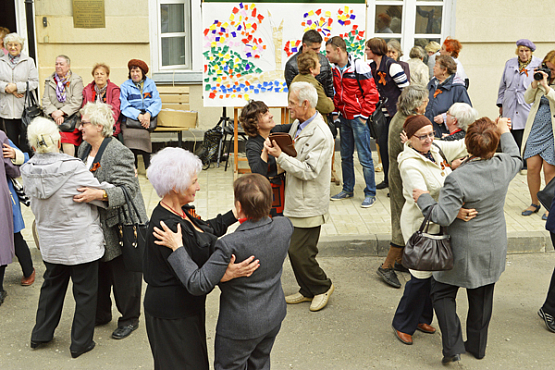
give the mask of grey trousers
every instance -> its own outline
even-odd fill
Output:
[[[289,250],[288,252],[294,274],[300,288],[299,292],[304,296],[310,298],[324,293],[330,289],[332,283],[320,266],[316,260],[318,252],[317,244],[319,239],[321,226],[311,228],[299,228],[295,227],[291,239]]]

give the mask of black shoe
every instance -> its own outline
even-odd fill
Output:
[[[384,181],[382,181],[382,182],[376,185],[376,189],[381,190],[387,188],[388,188],[388,183]]]
[[[45,344],[49,343],[51,341],[37,341],[31,340],[30,345],[30,346],[32,349],[36,349]]]
[[[553,316],[547,313],[542,309],[544,308],[540,308],[538,312],[538,314],[544,321],[548,330],[552,332],[555,332],[555,322]]]
[[[112,333],[112,338],[115,339],[123,339],[129,336],[132,332],[138,328],[139,324],[138,321],[137,323],[128,325],[127,326],[119,327]]]
[[[3,290],[1,290],[0,293],[0,304],[1,306],[4,301],[4,300],[7,295],[7,291]]]
[[[397,271],[407,273],[410,271],[400,263],[396,261],[395,262],[393,267],[395,271]]]
[[[467,341],[465,341],[464,344],[466,352],[470,354],[475,357],[475,358],[479,360],[483,359],[485,355],[483,356],[479,356],[473,351],[468,348]]]
[[[384,281],[385,282],[389,285],[396,288],[400,288],[401,284],[398,279],[393,268],[389,268],[385,269],[381,266],[377,269],[377,274],[381,276]]]
[[[445,365],[447,365],[453,362],[457,362],[461,360],[460,355],[458,354],[451,356],[444,356],[442,360],[442,364]]]
[[[75,352],[71,351],[71,354],[72,358],[76,358],[83,354],[88,352],[95,348],[95,342],[93,341],[91,341],[91,344],[84,350],[79,352]]]

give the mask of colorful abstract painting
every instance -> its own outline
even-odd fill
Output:
[[[268,106],[286,106],[288,90],[283,75],[283,71],[288,58],[300,50],[302,34],[311,29],[317,30],[325,40],[337,35],[345,38],[349,52],[362,56],[364,48],[364,29],[366,8],[364,4],[302,4],[280,3],[203,3],[203,16],[204,106],[242,106],[252,99],[264,101]]]

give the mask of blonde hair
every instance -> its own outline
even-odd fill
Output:
[[[430,41],[425,47],[426,52],[431,52],[435,54],[435,53],[441,49],[441,48],[440,44],[434,41]]]
[[[59,144],[61,137],[58,127],[53,120],[42,117],[36,117],[27,128],[27,136],[29,144],[34,150],[37,153],[57,153],[59,150]]]

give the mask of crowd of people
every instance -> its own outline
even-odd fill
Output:
[[[28,245],[20,233],[24,226],[19,203],[29,197],[45,271],[30,346],[34,349],[48,346],[59,323],[70,278],[75,302],[70,351],[74,359],[94,349],[94,327],[112,322],[112,293],[120,316],[111,338],[126,339],[139,325],[143,277],[147,285],[144,301],[145,325],[156,369],[208,369],[205,299],[217,284],[222,292],[215,341],[215,369],[269,369],[270,354],[289,305],[309,302],[310,312],[325,309],[336,287],[317,261],[320,228],[329,220],[329,202],[354,198],[355,180],[353,157],[356,148],[365,184],[361,207],[370,208],[376,201],[376,189],[389,189],[392,234],[388,254],[376,272],[387,285],[402,288],[396,271],[411,273],[392,321],[393,335],[404,344],[412,344],[414,331],[435,334],[432,324],[435,310],[442,338],[444,364],[459,361],[465,352],[481,360],[485,355],[495,284],[506,266],[507,238],[503,207],[510,181],[525,168],[532,202],[521,214],[525,217],[539,211],[540,172],[543,167],[546,185],[555,175],[555,91],[555,51],[550,51],[542,61],[534,56],[535,45],[527,39],[517,40],[517,57],[508,61],[502,76],[497,103],[501,117],[493,121],[478,114],[468,95],[469,79],[458,57],[463,45],[448,36],[441,46],[435,42],[411,48],[409,62],[399,61],[403,54],[400,42],[374,37],[365,42],[366,61],[348,53],[346,41],[337,35],[327,40],[322,54],[322,36],[312,29],[304,34],[300,51],[289,59],[285,68],[291,123],[277,126],[266,103],[251,99],[243,109],[239,119],[247,135],[246,154],[252,172],[234,181],[234,208],[209,220],[201,220],[192,204],[200,188],[198,176],[203,166],[197,156],[180,148],[164,148],[152,157],[151,128],[163,105],[146,63],[134,58],[128,62],[128,79],[119,87],[109,80],[110,67],[102,62],[92,66],[92,82],[85,86],[81,77],[71,71],[71,59],[63,54],[56,57],[55,70],[45,81],[41,114],[28,127],[22,119],[26,97],[38,87],[38,73],[33,59],[22,53],[24,39],[14,32],[4,35],[0,60],[0,116],[2,120],[3,165],[0,203],[3,221],[0,230],[0,306],[7,296],[2,284],[6,267],[16,254],[23,270],[21,286],[34,284],[35,272]],[[432,220],[431,233],[443,226],[451,238],[454,266],[449,271],[410,271],[402,264],[403,248],[427,216]],[[139,224],[149,223],[141,272],[126,266],[121,235],[122,217],[131,201],[135,206]],[[375,138],[385,180],[376,185],[370,130],[377,105],[382,107],[385,128]],[[148,217],[137,175],[138,155],[142,155],[148,179],[161,200]],[[338,125],[343,185],[341,192],[330,196],[334,130]],[[555,332],[555,271],[546,301],[538,313],[550,331]],[[469,304],[465,342],[456,309],[457,289],[466,288]],[[282,267],[288,255],[299,291],[285,297],[281,284]],[[555,211],[544,215],[555,245]],[[289,134],[289,143],[274,139],[273,133]],[[18,177],[22,176],[25,194],[18,190]],[[231,234],[227,229],[238,221],[241,225]]]

